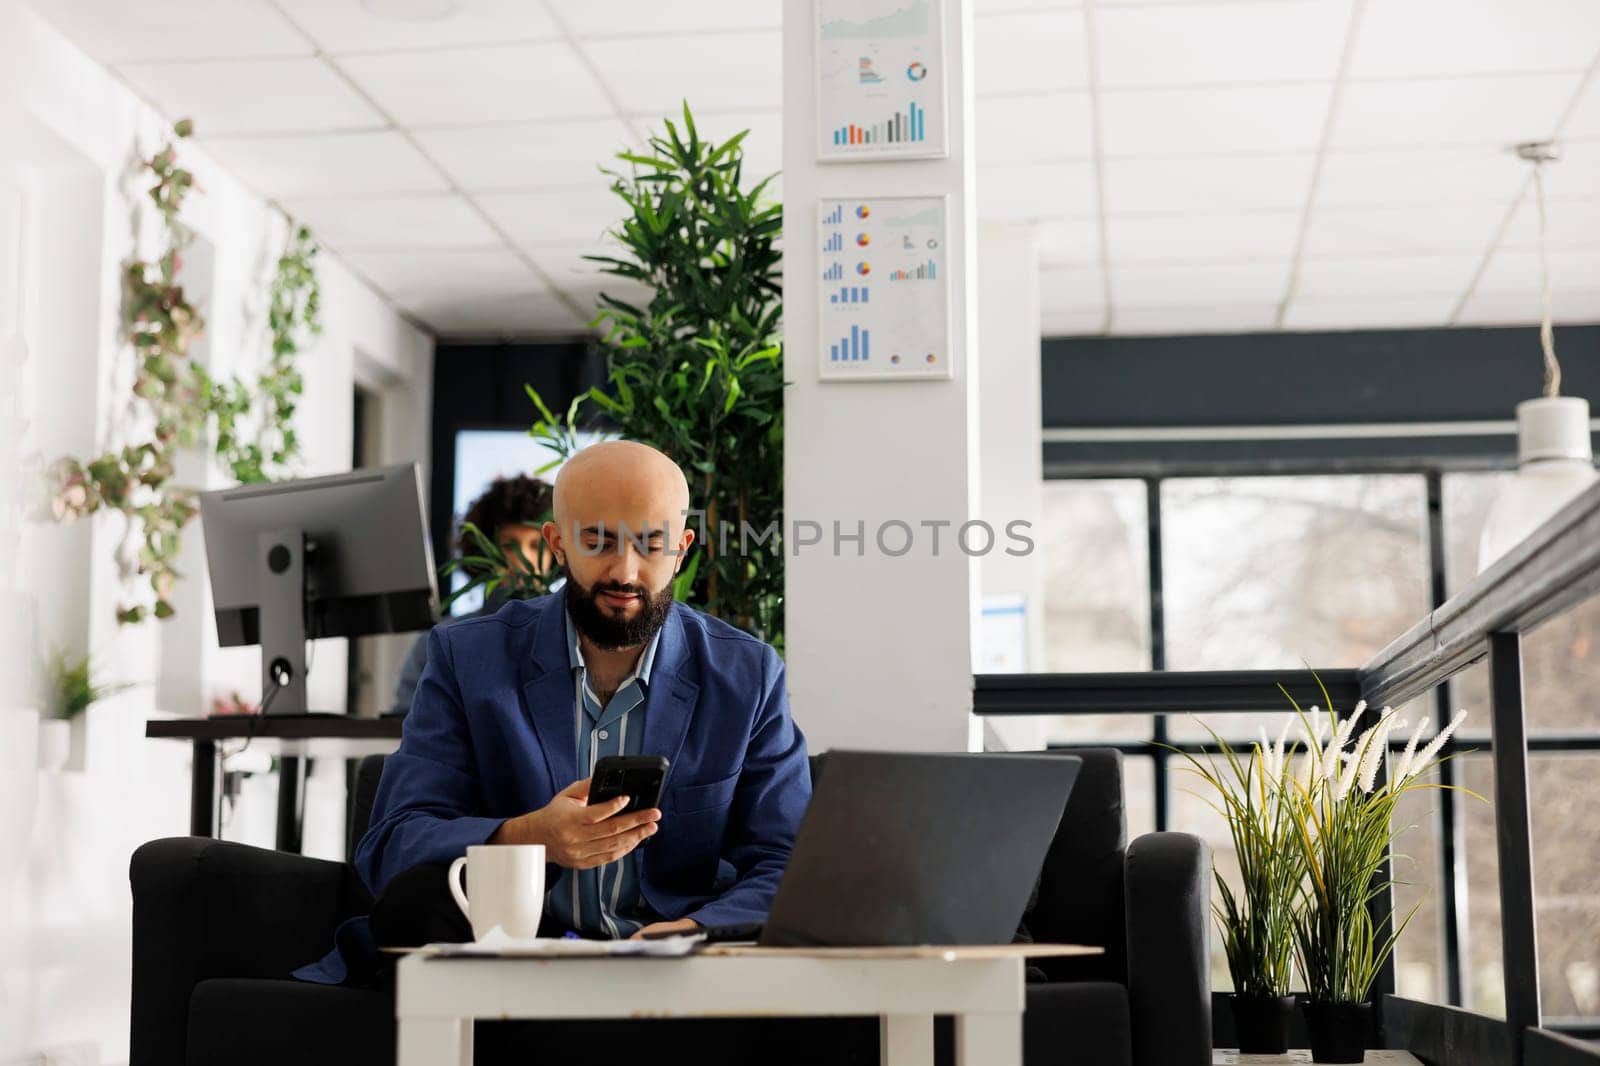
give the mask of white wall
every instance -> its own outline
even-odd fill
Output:
[[[107,514],[70,528],[18,522],[14,475],[0,489],[0,549],[9,529],[21,539],[18,552],[0,551],[0,598],[8,608],[0,646],[19,649],[30,641],[92,651],[106,678],[140,682],[140,687],[90,709],[81,772],[43,773],[33,768],[36,719],[21,676],[33,663],[25,648],[6,664],[7,687],[0,704],[0,963],[0,1061],[118,1062],[127,1059],[130,924],[127,859],[138,843],[188,830],[188,747],[143,739],[144,721],[152,715],[203,715],[205,699],[235,686],[251,699],[259,696],[257,651],[216,648],[198,523],[187,529],[178,622],[119,628],[112,614],[123,593],[112,555],[123,534],[121,519]],[[24,276],[21,331],[29,343],[26,363],[0,365],[0,421],[15,408],[24,420],[19,448],[44,461],[68,451],[82,456],[114,442],[107,433],[127,393],[131,356],[119,338],[120,264],[127,256],[156,254],[158,234],[132,166],[159,145],[170,120],[147,109],[107,73],[30,14],[0,9],[0,88],[8,78],[24,115],[11,131],[0,168],[0,209],[20,203],[25,220],[21,242],[0,222],[0,254],[21,245]],[[307,387],[296,419],[304,450],[298,473],[308,475],[349,469],[353,382],[382,390],[394,423],[384,425],[384,461],[426,460],[433,344],[328,255],[319,261],[326,331],[300,359]],[[184,218],[199,234],[187,277],[205,298],[209,337],[195,352],[222,375],[255,368],[266,352],[265,289],[287,233],[283,219],[211,162],[197,145],[179,147],[203,191],[191,197]],[[330,857],[343,854],[343,768],[330,762],[310,779],[306,851]],[[273,781],[253,777],[226,837],[271,845]],[[312,707],[342,708],[345,688],[343,641],[322,641],[310,681]],[[191,456],[183,473],[208,486],[228,483],[216,466]],[[0,313],[0,343],[11,326]]]
[[[973,165],[970,3],[944,3],[950,92],[949,159],[821,166],[815,162],[816,96],[813,69],[814,30],[811,0],[784,0],[784,162],[786,378],[792,383],[785,391],[785,533],[799,520],[821,523],[824,543],[786,553],[786,651],[792,708],[814,751],[837,747],[915,750],[966,750],[974,744],[971,681],[976,613],[977,561],[953,546],[953,530],[978,513],[974,170]],[[819,273],[814,221],[819,197],[948,194],[954,380],[823,384],[817,380],[815,299]],[[907,521],[919,534],[910,553],[892,559],[875,551],[874,531],[887,520]],[[834,553],[832,531],[836,520],[848,534],[864,522],[867,544],[861,557],[850,543]],[[949,521],[936,555],[923,522]]]
[[[1026,613],[1025,662],[1012,660],[1013,671],[1044,669],[1042,561],[1040,535],[1042,468],[1038,240],[1037,227],[1030,223],[1007,224],[981,223],[978,241],[978,313],[981,350],[979,444],[981,471],[981,515],[1001,536],[1005,548],[983,555],[980,565],[980,588],[986,604],[997,597],[1020,597]],[[986,719],[986,746],[1031,751],[1042,746],[1042,720],[1032,717]],[[1031,552],[1004,532],[1013,521],[1030,523]]]

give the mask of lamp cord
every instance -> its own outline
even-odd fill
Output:
[[[1561,369],[1554,350],[1552,315],[1552,291],[1548,257],[1548,225],[1542,171],[1544,159],[1535,159],[1533,171],[1539,222],[1539,256],[1540,262],[1542,311],[1540,329],[1540,338],[1545,364],[1544,397],[1552,397],[1559,395],[1561,382]]]

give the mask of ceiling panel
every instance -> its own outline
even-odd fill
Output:
[[[1345,88],[1331,141],[1334,149],[1382,147],[1415,148],[1474,144],[1493,149],[1550,136],[1579,82],[1578,74],[1556,75],[1538,74],[1475,78],[1445,78],[1421,81],[1349,83]]]
[[[1293,212],[1248,212],[1216,214],[1167,216],[1113,216],[1107,219],[1108,253],[1113,263],[1127,263],[1180,260],[1261,259],[1285,260],[1293,255],[1299,227],[1299,215]]]
[[[1001,220],[1085,217],[1095,214],[1093,167],[1086,163],[1061,163],[1029,166],[1002,166],[981,168],[976,176],[980,217]]]
[[[1041,308],[1041,335],[1045,337],[1090,336],[1102,335],[1106,318],[1102,311],[1080,312]]]
[[[1285,329],[1306,331],[1393,328],[1442,328],[1446,326],[1458,296],[1454,293],[1416,294],[1400,299],[1379,296],[1356,299],[1320,300],[1297,298],[1286,310],[1283,325]]]
[[[1274,304],[1283,297],[1289,278],[1289,262],[1287,258],[1277,261],[1249,262],[1216,261],[1175,264],[1111,264],[1112,298],[1119,313],[1127,307],[1178,307],[1192,304],[1233,305]]]
[[[1256,82],[1334,80],[1350,16],[1351,0],[1301,0],[1291,3],[1267,4],[1252,2],[1195,4],[1177,7],[1127,7],[1104,10],[1095,17],[1102,84],[1107,88]]]
[[[1302,262],[1297,282],[1296,299],[1314,302],[1349,302],[1358,298],[1371,302],[1395,302],[1398,294],[1421,297],[1426,295],[1430,304],[1438,302],[1431,298],[1442,294],[1453,300],[1462,294],[1483,260],[1481,254],[1469,255],[1382,257],[1366,256],[1343,259],[1308,259]]]
[[[1025,96],[980,98],[975,107],[976,157],[980,166],[1088,159],[1092,154],[1089,95],[1082,91]]]
[[[600,265],[586,259],[587,255],[600,255],[623,259],[629,258],[615,241],[609,239],[583,244],[530,246],[525,253],[550,277],[555,285],[564,289],[592,284],[592,279],[600,275]]]
[[[208,61],[129,65],[119,69],[128,82],[169,116],[193,116],[200,136],[281,132],[310,132],[379,128],[386,125],[381,115],[320,60],[298,59]]]
[[[1156,159],[1106,159],[1106,210],[1112,214],[1161,212],[1298,211],[1303,207],[1311,182],[1315,159],[1310,153],[1293,155]]]
[[[105,64],[130,61],[287,56],[310,56],[315,47],[269,4],[257,0],[145,0],[139,4],[120,0],[50,0],[33,6],[81,48]]]
[[[442,336],[500,336],[573,335],[584,331],[586,318],[571,309],[552,293],[530,292],[525,294],[507,294],[493,293],[466,298],[456,297],[435,298],[419,295],[400,305]]]
[[[389,293],[426,293],[436,289],[456,293],[478,290],[493,291],[535,291],[547,288],[535,272],[514,253],[500,248],[474,251],[434,251],[423,254],[407,251],[360,251],[341,254],[340,258],[375,285]]]
[[[1562,131],[1563,136],[1569,139],[1583,138],[1600,139],[1600,78],[1592,78],[1578,102]]]
[[[1516,0],[1512,2],[1445,0],[1375,0],[1366,6],[1350,72],[1353,78],[1391,78],[1446,75],[1581,70],[1592,61],[1600,38],[1600,5],[1591,0]]]
[[[586,184],[604,185],[608,180],[597,168],[616,165],[615,154],[622,150],[637,151],[627,127],[614,117],[570,122],[526,123],[418,132],[418,140],[459,186],[472,191]]]
[[[677,116],[686,98],[696,110],[775,109],[782,105],[782,44],[779,32],[721,34],[699,37],[671,36],[595,40],[584,43],[583,48],[626,112],[658,116]]]
[[[339,60],[343,69],[401,124],[416,126],[445,125],[473,125],[531,119],[603,117],[613,113],[598,83],[570,47],[560,42],[432,51],[352,56]]]
[[[654,37],[660,34],[694,31],[778,30],[782,22],[782,0],[606,0],[603,4],[589,0],[546,0],[570,31],[580,37],[639,36]]]
[[[1538,291],[1541,284],[1539,254],[1534,251],[1501,250],[1496,252],[1478,283],[1476,292],[1505,291]],[[1592,251],[1551,251],[1548,257],[1552,288],[1559,291],[1600,292],[1600,249]]]
[[[1083,14],[1077,10],[1065,9],[999,14],[974,22],[974,87],[978,95],[1082,89],[1088,85],[1086,51]]]
[[[1543,166],[1544,184],[1547,196],[1554,199],[1565,198],[1600,198],[1600,140],[1578,140],[1564,138],[1561,145],[1561,158]],[[1525,174],[1531,170],[1531,166],[1518,160],[1518,165]],[[1593,83],[1600,86],[1600,76]]]
[[[541,4],[520,0],[469,0],[455,4],[447,16],[432,18],[381,17],[367,10],[366,5],[342,0],[273,0],[324,50],[332,53],[423,48],[429,49],[558,38],[560,31]]]
[[[1526,325],[1533,328],[1541,319],[1541,294],[1535,289],[1521,290],[1479,290],[1473,294],[1455,321],[1456,325]],[[1553,322],[1557,324],[1585,324],[1600,323],[1600,286],[1586,289],[1559,289],[1552,294]],[[1519,350],[1527,361],[1530,381],[1537,383],[1541,357],[1537,332],[1531,329]],[[1562,336],[1558,332],[1555,336],[1557,355],[1562,355]]]
[[[1209,87],[1174,90],[1109,90],[1102,96],[1103,148],[1107,155],[1166,155],[1312,151],[1317,148],[1331,89],[1329,85],[1283,85],[1267,87]]]
[[[1038,225],[1040,263],[1046,265],[1098,263],[1100,252],[1100,236],[1098,220],[1090,218],[1045,221]]]
[[[1275,302],[1231,305],[1196,305],[1130,308],[1119,306],[1113,315],[1112,332],[1119,335],[1171,335],[1215,333],[1226,334],[1260,332],[1273,329],[1278,307]]]
[[[1105,297],[1103,274],[1098,266],[1059,267],[1046,266],[1041,268],[1039,294],[1041,308],[1082,314],[1103,312]]]
[[[458,196],[436,195],[426,196],[341,198],[301,198],[288,201],[288,209],[315,229],[319,238],[342,253],[380,249],[469,249],[501,246],[501,240],[464,199]]]
[[[1487,201],[1503,205],[1510,203],[1527,174],[1527,165],[1501,146],[1423,150],[1385,150],[1330,153],[1323,161],[1317,192],[1317,206],[1369,206]]]
[[[1402,256],[1447,253],[1483,254],[1489,247],[1505,212],[1505,205],[1488,202],[1477,204],[1348,209],[1324,209],[1313,212],[1303,253],[1309,257],[1365,255],[1380,256]]]
[[[428,160],[399,133],[391,131],[248,138],[225,138],[203,142],[211,155],[255,189],[272,199],[311,196],[431,192],[445,192],[450,186]]]
[[[483,194],[477,198],[482,207],[519,246],[554,245],[569,246],[600,243],[606,230],[620,219],[627,208],[605,188],[574,187],[557,191],[545,191]]]
[[[1554,249],[1600,249],[1600,199],[1578,200],[1548,199],[1546,204],[1547,226],[1547,247]],[[1539,226],[1536,202],[1530,192],[1519,204],[1501,244],[1503,249],[1535,251],[1539,248]]]

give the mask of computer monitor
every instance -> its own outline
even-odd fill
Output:
[[[261,645],[263,706],[269,714],[306,714],[305,640],[426,629],[433,623],[437,599],[435,572],[425,521],[421,474],[415,462],[320,477],[218,490],[200,494],[200,509],[219,640],[223,646]]]

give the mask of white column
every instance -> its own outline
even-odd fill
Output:
[[[981,670],[989,672],[1022,672],[1043,670],[1042,543],[1040,539],[1042,464],[1040,368],[1039,249],[1037,227],[1031,223],[985,223],[979,226],[978,257],[979,342],[982,350],[980,381],[981,516],[996,530],[1002,548],[984,555],[980,565],[983,617],[979,646]],[[1041,719],[1028,717],[985,719],[986,746],[1031,751],[1042,746]],[[1006,532],[1011,523],[1025,523],[1019,531],[1032,542],[1032,550]]]
[[[785,505],[788,686],[794,712],[814,751],[837,747],[913,750],[969,750],[976,740],[971,710],[971,673],[977,616],[977,561],[956,546],[955,531],[978,511],[975,245],[970,6],[965,0],[944,0],[949,155],[947,159],[819,165],[816,160],[817,91],[814,82],[812,0],[784,0],[785,378]],[[876,197],[947,195],[953,381],[818,382],[816,208],[820,197]],[[908,523],[916,533],[910,552],[889,558],[874,543],[880,524],[896,520]],[[816,522],[823,530],[821,543],[795,550],[795,523]],[[847,537],[864,528],[865,544],[834,541],[835,522]]]

